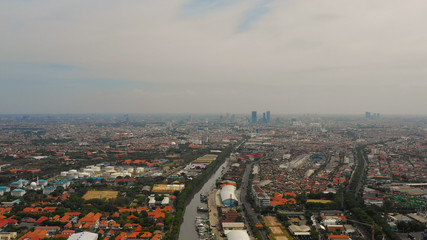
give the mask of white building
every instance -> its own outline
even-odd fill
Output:
[[[37,181],[38,185],[43,186],[47,186],[48,185],[48,181],[43,179],[40,179]]]
[[[255,202],[257,206],[262,207],[270,206],[270,197],[257,185],[253,185],[252,188],[252,195],[254,198]]]
[[[237,204],[238,202],[238,201],[235,194],[236,188],[234,185],[226,185],[221,189],[220,194],[222,203],[227,206],[233,206]]]
[[[113,166],[106,166],[104,169],[104,171],[108,171],[115,170],[115,167]]]
[[[23,189],[14,189],[11,193],[11,195],[17,197],[21,197],[25,195],[26,191]]]
[[[28,190],[40,190],[41,188],[42,187],[38,186],[36,182],[31,182],[30,185],[29,185],[25,188]]]
[[[322,225],[326,226],[333,225],[337,225],[338,219],[334,217],[328,217],[326,218],[321,221]]]
[[[56,187],[60,187],[67,188],[70,186],[71,182],[67,180],[61,180],[54,183],[55,188]]]
[[[15,182],[13,182],[9,185],[12,187],[21,188],[29,184],[29,182],[30,181],[21,179]]]
[[[43,189],[43,194],[48,195],[55,191],[56,189],[56,188],[52,186],[48,186]]]
[[[98,238],[98,234],[89,232],[83,232],[79,233],[76,233],[71,235],[67,240],[97,240]]]
[[[309,236],[310,234],[310,227],[305,225],[300,225],[302,226],[296,225],[290,225],[288,228],[292,235],[295,236]]]
[[[156,202],[155,197],[154,196],[150,196],[149,195],[148,200],[149,198],[148,205],[151,207],[155,206]]]
[[[0,239],[5,240],[9,240],[16,239],[17,237],[17,232],[0,232]]]
[[[248,240],[250,239],[248,233],[247,235],[247,231],[243,230],[232,230],[227,233],[227,236],[228,240]]]
[[[164,197],[162,201],[161,200],[161,205],[166,206],[164,205],[169,205],[170,204],[170,200],[169,197]]]
[[[0,186],[0,196],[3,196],[5,192],[10,192],[10,187],[4,186]]]
[[[226,234],[230,231],[235,230],[244,230],[245,226],[246,225],[242,222],[222,222],[222,226],[225,234]]]

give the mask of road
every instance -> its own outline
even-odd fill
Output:
[[[355,198],[357,198],[357,194],[360,193],[360,189],[361,189],[363,185],[362,182],[364,180],[366,171],[367,163],[365,155],[363,152],[364,151],[359,150],[360,152],[361,158],[362,156],[363,162],[363,171],[362,169],[361,178],[360,176],[359,181],[356,188],[355,194]],[[359,156],[359,153],[357,153],[358,154]]]
[[[240,193],[240,201],[245,208],[248,216],[244,216],[247,218],[251,218],[252,222],[256,225],[259,221],[257,217],[258,214],[255,213],[251,205],[246,199],[247,192],[249,179],[250,174],[252,169],[253,163],[247,165],[242,179],[242,185]],[[267,240],[268,239],[265,233],[265,231],[260,231],[263,240]],[[246,221],[247,226],[249,226],[247,220]]]
[[[222,240],[221,233],[218,229],[220,225],[217,207],[218,205],[218,199],[217,201],[219,189],[213,188],[212,189],[208,195],[209,218],[212,229],[212,233],[214,234],[216,240]]]

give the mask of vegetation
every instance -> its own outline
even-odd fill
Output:
[[[388,224],[381,215],[375,207],[371,207],[364,209],[360,201],[355,199],[358,184],[363,176],[364,164],[365,166],[364,157],[364,150],[365,146],[361,146],[356,149],[356,156],[358,163],[357,167],[355,170],[352,181],[348,186],[348,188],[344,195],[345,197],[345,203],[347,208],[358,221],[368,224],[375,223],[375,239],[381,239],[384,232],[388,239],[396,240],[400,239],[394,231],[392,231]],[[366,232],[370,232],[370,227],[363,225],[366,230]]]
[[[173,240],[178,239],[180,226],[183,220],[184,210],[186,206],[189,202],[194,196],[194,195],[203,185],[215,171],[225,160],[227,156],[231,153],[232,148],[228,147],[221,152],[218,156],[217,160],[208,165],[204,171],[194,179],[186,185],[186,186],[177,197],[176,201],[176,205],[175,207],[176,211],[175,218],[173,222],[170,234],[168,237]]]

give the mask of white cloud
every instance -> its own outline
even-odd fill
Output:
[[[400,1],[396,0],[380,1],[303,1],[299,0],[273,1],[261,6],[269,9],[268,13],[261,16],[244,31],[238,30],[253,9],[260,6],[261,0],[247,0],[211,9],[204,9],[203,13],[187,15],[188,2],[183,0],[171,1],[89,1],[85,0],[55,1],[11,1],[2,1],[0,12],[2,53],[0,57],[0,64],[60,64],[76,66],[75,74],[69,73],[71,77],[149,82],[159,86],[149,93],[140,95],[135,93],[131,96],[118,90],[116,95],[98,93],[97,100],[88,98],[94,107],[90,109],[76,103],[74,111],[94,111],[104,102],[115,102],[117,108],[133,110],[138,100],[156,102],[147,106],[144,111],[159,112],[183,111],[226,112],[245,112],[257,107],[283,112],[355,113],[367,110],[392,113],[407,112],[417,113],[427,99],[426,94],[414,95],[411,91],[427,90],[423,82],[427,74],[427,47],[425,43],[427,35],[423,25],[427,20],[424,10],[427,5],[425,1]],[[69,77],[24,67],[25,74],[10,70],[0,75],[0,80],[25,78],[36,81],[43,77],[66,81]],[[27,107],[19,105],[14,107],[26,111]]]

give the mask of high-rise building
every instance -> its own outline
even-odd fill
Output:
[[[267,111],[266,114],[266,122],[269,123],[271,119],[270,116],[270,111]]]
[[[373,113],[372,115],[372,119],[377,119],[377,113]]]
[[[366,112],[365,114],[365,118],[366,120],[371,119],[371,113],[370,112]]]
[[[251,123],[255,124],[257,121],[257,112],[256,111],[252,111],[252,116]]]
[[[266,113],[264,111],[263,116],[263,123],[266,123]]]

